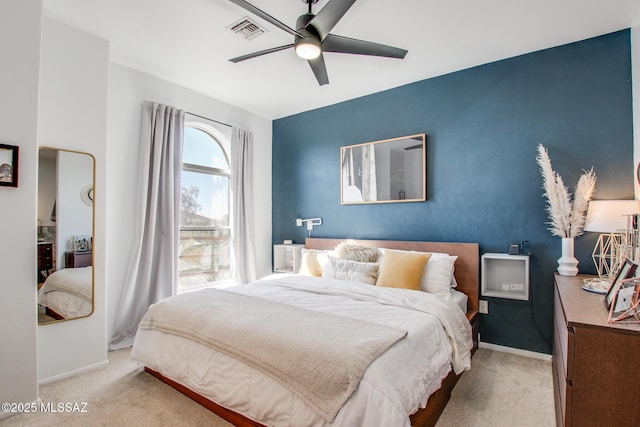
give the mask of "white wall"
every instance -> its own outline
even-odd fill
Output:
[[[200,94],[152,76],[112,62],[109,74],[108,142],[107,146],[108,168],[107,210],[108,224],[107,248],[108,276],[108,338],[110,336],[120,300],[132,243],[130,238],[134,229],[136,186],[138,162],[142,103],[146,100],[172,105],[190,112],[250,130],[254,133],[255,154],[254,161],[255,206],[259,213],[255,219],[257,246],[257,265],[259,277],[271,272],[271,144],[272,126],[271,121],[212,99]],[[211,75],[212,84],[225,84],[215,80],[215,75]]]
[[[3,295],[0,302],[0,402],[33,402],[38,398],[36,326],[37,319],[36,300],[36,183],[38,124],[38,105],[42,0],[2,0],[0,5],[0,56],[2,63],[0,70],[0,142],[20,146],[19,172],[19,188],[0,187],[0,285]],[[11,414],[0,412],[0,420]]]
[[[57,234],[57,263],[58,269],[65,268],[65,252],[73,251],[72,236],[83,235],[91,235],[93,224],[93,207],[84,203],[81,198],[81,191],[85,186],[93,184],[94,161],[91,156],[74,152],[60,151],[58,155],[57,172],[58,189],[57,194]]]
[[[57,160],[53,157],[40,157],[38,167],[38,189],[37,212],[39,223],[43,226],[56,226],[56,222],[51,221],[51,215],[56,198],[57,189],[56,178]]]
[[[49,381],[107,363],[106,328],[106,270],[106,214],[107,158],[106,154],[107,128],[107,99],[109,46],[107,42],[45,17],[43,23],[42,65],[40,111],[40,145],[90,153],[96,160],[94,262],[95,312],[89,317],[58,323],[38,326],[38,355],[39,377],[40,381]]]

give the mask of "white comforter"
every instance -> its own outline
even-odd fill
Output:
[[[220,404],[264,424],[272,426],[338,426],[371,425],[410,426],[409,415],[425,405],[430,395],[440,387],[441,382],[451,369],[453,348],[457,348],[455,359],[456,371],[468,369],[470,365],[471,333],[465,315],[454,303],[423,292],[383,288],[335,279],[278,275],[252,284],[231,288],[227,290],[287,303],[311,310],[322,311],[404,329],[408,331],[407,337],[397,343],[369,366],[358,388],[342,408],[333,422],[329,424],[279,383],[240,362],[197,343],[175,336],[152,330],[138,330],[132,353],[132,358]],[[448,306],[444,321],[451,336],[448,336],[442,323],[433,315],[419,310],[436,304],[438,313]]]

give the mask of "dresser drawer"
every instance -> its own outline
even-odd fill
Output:
[[[37,259],[38,271],[48,270],[54,267],[53,260],[54,262],[53,253],[53,244],[49,243],[39,243],[38,246],[38,252],[37,250],[38,257]]]
[[[560,356],[565,377],[569,382],[573,382],[573,359],[575,336],[573,332],[573,328],[567,327],[567,321],[564,315],[563,307],[558,294],[557,289],[554,289],[554,322],[555,328],[554,333],[557,334],[557,345],[558,349],[557,354]]]
[[[92,251],[86,251],[84,252],[65,252],[65,266],[68,268],[76,268],[90,266],[92,265]]]
[[[566,401],[566,366],[562,355],[562,351],[559,340],[558,328],[559,324],[554,324],[553,345],[553,361],[552,366],[553,372],[554,388],[556,392],[556,398],[559,402],[560,416],[560,420],[557,424],[561,427],[564,426]]]

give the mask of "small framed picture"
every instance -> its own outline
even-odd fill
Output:
[[[72,237],[73,251],[76,252],[83,252],[92,250],[92,236],[88,235],[78,235]]]
[[[0,144],[0,186],[18,187],[18,176],[19,154],[19,147],[5,144]]]
[[[632,277],[633,277],[638,265],[630,260],[626,259],[623,263],[605,296],[605,305],[608,311],[614,315],[629,308],[629,304],[635,292],[635,286],[629,283],[624,283],[623,281]]]

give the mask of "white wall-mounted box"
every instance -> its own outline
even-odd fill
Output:
[[[481,295],[484,296],[523,300],[529,300],[529,264],[530,259],[529,255],[510,255],[502,253],[484,253],[481,258]]]
[[[276,244],[273,248],[274,253],[273,270],[275,272],[298,273],[300,269],[303,244]]]

